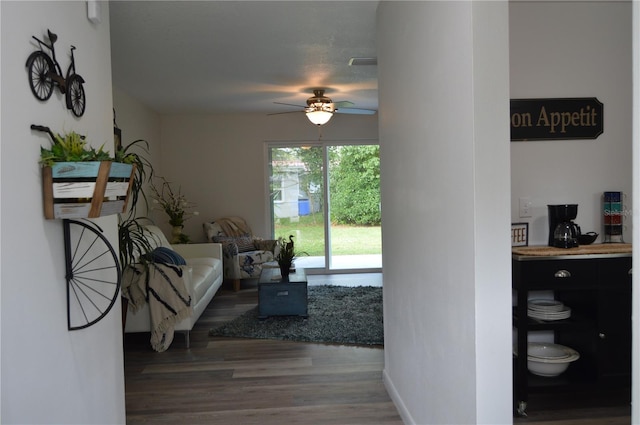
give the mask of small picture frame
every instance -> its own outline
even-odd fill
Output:
[[[528,246],[528,231],[529,223],[512,223],[511,234],[512,243],[512,247]]]
[[[117,152],[122,146],[122,133],[120,128],[114,127],[114,152]]]

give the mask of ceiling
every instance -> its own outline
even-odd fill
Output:
[[[279,102],[304,106],[313,89],[322,88],[334,102],[349,101],[354,103],[353,108],[378,109],[377,65],[348,66],[351,57],[376,57],[375,32],[377,1],[308,1],[113,1],[109,3],[110,14],[113,82],[118,87],[159,113],[206,113],[251,112],[279,113],[298,109],[272,103]]]

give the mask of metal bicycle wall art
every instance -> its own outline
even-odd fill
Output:
[[[88,328],[106,317],[119,298],[121,283],[121,269],[116,251],[104,234],[103,230],[98,224],[86,219],[76,210],[71,210],[68,216],[74,216],[79,219],[63,218],[65,266],[65,276],[67,283],[67,311],[68,331]],[[77,200],[70,192],[71,186],[80,185],[87,187],[95,193],[95,189],[91,189],[92,186],[99,186],[95,177],[89,179],[90,173],[79,164],[92,164],[96,161],[83,162],[79,161],[76,167],[68,167],[74,162],[57,162],[64,165],[62,175],[50,169],[51,182],[46,183],[47,178],[43,176],[44,185],[54,186],[58,185],[62,191],[67,193],[68,197],[63,198],[64,202],[73,202]],[[49,127],[38,125],[31,125],[31,130],[46,132],[54,142],[56,137]],[[82,206],[81,202],[73,205]]]
[[[119,298],[119,294],[121,283],[121,270],[116,252],[103,233],[102,229],[97,224],[87,220],[83,221],[64,218],[63,223],[65,250],[67,290],[68,330],[78,330],[92,326],[106,316]]]
[[[34,36],[31,37],[38,42],[39,50],[31,53],[27,60],[26,65],[28,71],[29,85],[34,96],[41,101],[47,101],[51,96],[56,85],[61,93],[65,95],[66,106],[76,117],[80,117],[85,113],[86,101],[84,86],[85,81],[83,77],[76,73],[74,54],[75,46],[70,45],[70,56],[71,62],[67,70],[66,74],[63,75],[61,67],[56,58],[55,49],[54,45],[57,40],[57,35],[47,30],[49,44],[42,40]],[[50,55],[44,50],[43,46],[50,50]]]

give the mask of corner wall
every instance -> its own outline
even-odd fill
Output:
[[[406,424],[510,423],[512,419],[511,360],[511,287],[509,229],[508,23],[507,2],[382,2],[378,8],[379,120],[381,159],[385,342],[385,383]]]
[[[67,328],[67,310],[63,232],[61,220],[45,220],[43,213],[41,172],[39,164],[40,147],[50,143],[47,135],[29,130],[31,124],[47,125],[55,132],[75,131],[86,136],[91,145],[97,148],[104,143],[111,151],[113,144],[112,106],[108,2],[101,2],[101,23],[93,25],[87,19],[87,2],[68,1],[36,2],[2,1],[0,5],[1,33],[1,193],[1,337],[1,423],[58,424],[125,424],[125,414],[121,311],[119,301],[106,318],[89,328],[70,332]],[[58,34],[57,57],[64,69],[69,65],[69,45],[74,44],[77,71],[86,81],[87,108],[83,118],[76,118],[65,108],[64,97],[56,90],[47,102],[38,102],[29,89],[25,62],[35,47],[30,36],[42,37],[48,28]],[[97,221],[112,244],[117,244],[117,229],[115,215]]]

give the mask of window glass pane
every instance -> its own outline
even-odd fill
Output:
[[[296,266],[329,270],[364,269],[378,269],[382,268],[381,253],[381,231],[379,146],[375,145],[305,146],[269,147],[272,224],[275,238],[293,235],[297,250],[307,253],[296,260]]]
[[[330,257],[331,269],[381,268],[381,225],[379,145],[351,145],[349,146],[333,146],[329,148],[329,188],[330,210]]]
[[[296,264],[304,260],[304,268],[325,268],[324,200],[323,191],[323,168],[322,147],[311,147],[271,148],[271,197],[272,203],[274,236],[287,238],[293,234],[296,250],[309,254],[299,257]]]

